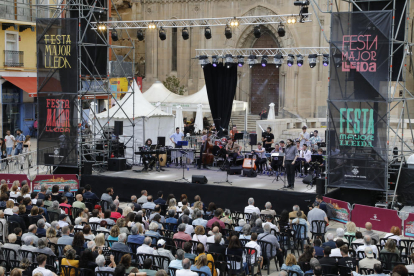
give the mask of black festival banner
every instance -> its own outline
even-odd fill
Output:
[[[333,187],[383,190],[387,189],[386,177],[387,155],[387,110],[390,61],[391,26],[392,18],[391,11],[372,11],[368,12],[349,12],[333,13],[331,21],[330,66],[330,83],[328,101],[328,169],[328,186]]]

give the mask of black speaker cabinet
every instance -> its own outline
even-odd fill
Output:
[[[316,186],[316,193],[319,195],[324,195],[325,193],[325,179],[323,178],[317,178],[315,182]]]
[[[114,133],[116,136],[123,135],[123,121],[115,121],[114,124]]]
[[[111,171],[122,171],[126,169],[126,159],[124,158],[110,158],[108,162],[108,170]]]
[[[207,179],[204,175],[192,175],[192,183],[203,184],[207,184],[208,180]]]
[[[96,163],[93,161],[84,161],[83,168],[83,174],[90,175],[92,174],[92,167],[93,163]]]
[[[249,133],[250,139],[249,145],[257,145],[257,134],[255,133],[251,133],[250,135]]]
[[[242,171],[242,166],[231,166],[229,169],[229,174],[232,175],[240,175]]]
[[[244,168],[243,169],[243,176],[248,177],[257,177],[257,172],[252,169]]]
[[[53,166],[53,174],[74,174],[78,175],[79,173],[79,168],[77,167],[59,166]],[[82,166],[81,173],[83,173],[84,169]]]

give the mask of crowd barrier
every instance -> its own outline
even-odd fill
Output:
[[[9,189],[11,188],[14,181],[17,180],[21,183],[24,180],[26,180],[31,188],[31,191],[38,192],[40,191],[40,186],[45,183],[48,187],[50,190],[54,184],[59,186],[59,192],[63,192],[65,185],[69,185],[71,192],[76,192],[79,188],[79,182],[76,174],[65,174],[43,175],[37,175],[32,181],[24,174],[1,174],[0,179],[4,179],[8,185]]]
[[[324,202],[332,204],[334,207],[336,212],[335,217],[331,217],[330,219],[343,223],[346,223],[351,220],[351,205],[347,202],[342,201],[335,199],[327,197],[323,197]]]
[[[37,151],[31,151],[33,152],[29,152],[1,159],[0,162],[0,173],[19,174],[26,174],[30,168],[33,168],[37,166]]]

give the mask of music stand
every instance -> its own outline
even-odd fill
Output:
[[[177,146],[182,148],[184,146],[188,146],[188,141],[178,141],[177,144]]]
[[[157,145],[159,145],[163,147],[165,146],[165,139],[167,138],[163,137],[157,137]]]
[[[236,133],[235,135],[234,133],[234,137],[233,140],[243,140],[244,134],[245,133]]]
[[[179,179],[174,180],[177,181],[182,181],[190,183],[190,181],[189,180],[185,178],[185,170],[184,163],[182,167],[183,171],[183,177]],[[182,158],[184,155],[186,165],[187,167],[187,152],[183,150],[178,151],[182,154]],[[179,141],[182,142],[187,142],[188,145],[188,141]],[[179,143],[178,141],[177,144]]]
[[[317,162],[322,164],[323,162],[323,155],[311,155],[311,162]]]
[[[317,142],[317,144],[318,148],[325,147],[326,147],[326,142]]]

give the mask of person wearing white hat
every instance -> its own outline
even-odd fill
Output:
[[[370,247],[366,247],[364,251],[366,257],[363,259],[359,261],[359,268],[362,268],[373,269],[375,264],[381,264],[381,262],[379,260],[375,259],[373,249]]]
[[[165,249],[166,241],[163,239],[159,239],[157,242],[157,250],[154,251],[154,255],[158,255],[167,257],[170,261],[168,262],[164,262],[164,270],[168,271],[168,264],[172,261],[176,259],[175,258],[169,249]]]

